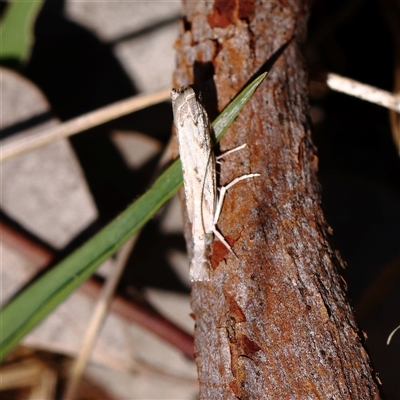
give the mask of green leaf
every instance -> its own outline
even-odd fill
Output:
[[[119,248],[152,217],[163,204],[174,195],[182,184],[182,173],[180,160],[178,158],[156,181],[152,187],[114,220],[81,247],[32,284],[11,301],[0,313],[0,359],[4,358],[12,349],[16,347],[21,339],[63,301],[96,270],[99,265],[113,254]],[[266,75],[265,73],[257,78],[242,91],[225,109],[212,125],[218,141],[223,135],[242,109]]]
[[[20,63],[27,60],[28,56],[29,56],[34,39],[33,31],[36,18],[43,3],[43,0],[27,1],[20,1],[14,0],[7,8],[1,24],[0,37],[1,48],[0,51],[0,56],[1,60],[12,60],[15,62]]]

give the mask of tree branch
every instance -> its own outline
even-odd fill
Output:
[[[378,384],[363,344],[364,338],[355,321],[340,274],[343,262],[331,246],[329,229],[320,207],[319,185],[316,177],[317,159],[311,137],[308,114],[307,77],[300,47],[306,35],[307,2],[298,0],[274,1],[221,1],[207,2],[184,2],[184,17],[181,33],[177,43],[177,66],[174,79],[176,87],[192,83],[200,86],[211,117],[224,108],[255,72],[282,46],[288,45],[274,64],[267,77],[221,141],[220,147],[222,152],[247,142],[247,147],[222,162],[219,183],[223,185],[242,174],[258,173],[262,176],[236,184],[227,194],[218,227],[237,255],[237,261],[216,239],[212,259],[213,270],[210,282],[195,282],[192,291],[192,305],[196,320],[195,352],[200,382],[200,397],[205,399],[264,398],[276,399],[293,398],[380,399]]]

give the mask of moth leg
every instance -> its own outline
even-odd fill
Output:
[[[237,258],[237,257],[230,246],[222,235],[222,234],[217,231],[216,226],[222,210],[223,204],[227,190],[239,182],[243,180],[248,179],[259,176],[261,175],[257,173],[252,174],[247,174],[236,178],[227,185],[221,188],[214,216],[214,222],[213,220],[214,227],[213,232],[217,238],[221,241],[230,252]]]
[[[227,155],[231,154],[232,153],[240,150],[246,147],[247,145],[247,143],[245,143],[243,144],[228,151],[227,151],[220,155],[215,157],[218,163],[219,161],[217,160],[221,159]]]
[[[216,225],[218,221],[222,208],[224,200],[227,190],[239,182],[243,180],[248,179],[259,176],[261,175],[259,173],[255,173],[253,174],[247,174],[236,178],[227,185],[222,187],[221,187],[219,196],[214,216],[214,225]]]
[[[228,250],[229,251],[233,254],[233,255],[238,261],[238,258],[229,244],[223,236],[216,228],[214,225],[213,232],[214,234]]]

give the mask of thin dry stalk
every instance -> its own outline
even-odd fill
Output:
[[[110,306],[117,285],[123,272],[129,256],[137,240],[138,235],[135,235],[124,245],[118,254],[115,264],[113,273],[106,282],[101,292],[94,311],[92,318],[85,335],[80,353],[73,366],[71,372],[71,374],[64,397],[64,400],[72,400],[76,397],[77,389],[87,363],[91,351],[97,338]]]
[[[19,155],[23,154],[41,147],[60,139],[68,137],[107,122],[164,101],[169,100],[170,89],[155,93],[139,95],[114,103],[66,122],[61,125],[51,128],[43,132],[35,133],[28,135],[24,134],[16,135],[9,139],[2,141],[2,150],[0,154],[0,163]]]
[[[387,108],[400,114],[400,94],[394,94],[354,80],[349,78],[343,77],[333,73],[329,73],[327,79],[327,85],[333,90],[347,94]]]

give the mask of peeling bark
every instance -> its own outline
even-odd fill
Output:
[[[320,207],[319,185],[316,177],[317,159],[311,139],[308,115],[307,78],[300,46],[305,37],[308,13],[307,2],[298,0],[264,1],[216,1],[184,1],[184,18],[177,45],[177,66],[174,79],[175,87],[195,83],[202,89],[204,102],[212,118],[229,103],[254,73],[282,46],[287,45],[263,82],[220,143],[221,152],[247,142],[246,148],[229,156],[222,162],[218,184],[223,185],[243,174],[260,173],[261,177],[243,181],[228,191],[218,228],[229,242],[238,256],[238,261],[215,239],[212,260],[213,270],[210,282],[195,282],[192,291],[192,305],[196,320],[196,336],[195,351],[200,383],[200,397],[206,399],[299,399],[380,399],[379,386],[363,344],[364,339],[355,321],[340,274],[343,263],[330,244],[330,232]]]

